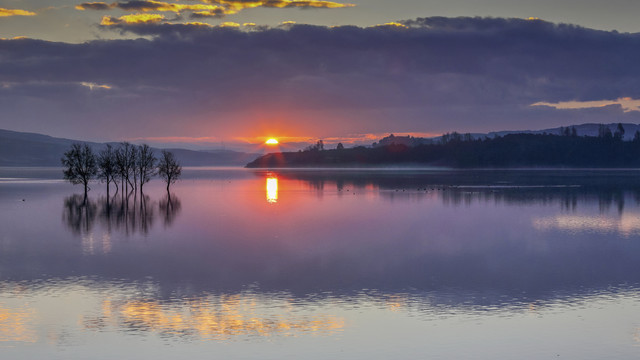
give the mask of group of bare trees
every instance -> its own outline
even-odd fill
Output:
[[[66,152],[61,160],[64,170],[64,178],[74,184],[84,184],[84,193],[86,199],[90,181],[97,178],[107,184],[107,197],[109,197],[110,185],[116,186],[116,193],[120,190],[127,194],[139,188],[141,195],[144,184],[148,183],[154,175],[159,175],[167,184],[167,192],[169,192],[169,187],[180,177],[182,168],[171,152],[163,150],[159,160],[155,157],[151,148],[145,144],[139,146],[124,142],[115,147],[108,143],[105,148],[96,155],[87,144],[72,143],[71,149]]]

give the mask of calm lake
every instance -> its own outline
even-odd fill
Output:
[[[0,358],[5,359],[255,359],[640,359],[640,170],[447,171],[443,170],[296,170],[269,171],[227,168],[187,168],[168,198],[164,184],[157,179],[144,186],[144,196],[123,197],[121,192],[107,200],[105,184],[92,183],[88,203],[83,203],[82,188],[61,181],[61,169],[0,168]]]

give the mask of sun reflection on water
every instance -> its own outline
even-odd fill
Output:
[[[267,202],[272,203],[276,203],[278,200],[278,179],[275,177],[268,177],[266,180],[266,194]]]

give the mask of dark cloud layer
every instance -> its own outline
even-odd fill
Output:
[[[197,24],[171,24],[163,22],[117,23],[102,27],[151,38],[132,40],[100,40],[77,45],[26,39],[0,41],[0,103],[26,104],[25,99],[56,100],[42,117],[43,127],[60,122],[72,124],[69,113],[81,106],[83,115],[95,113],[96,119],[115,118],[168,131],[175,128],[165,117],[180,115],[184,124],[196,126],[205,117],[211,126],[230,127],[225,119],[248,109],[263,111],[316,112],[330,125],[336,126],[335,133],[360,128],[362,132],[399,131],[495,130],[509,128],[535,128],[589,121],[640,121],[638,112],[624,112],[615,106],[603,115],[601,109],[564,111],[529,106],[537,102],[582,101],[640,97],[640,35],[593,30],[571,25],[559,25],[537,20],[481,18],[444,18],[434,17],[405,21],[400,24],[366,28],[297,25],[284,29],[267,29],[248,31]],[[3,116],[12,117],[6,124],[15,126],[20,116],[33,116],[33,110],[18,107]],[[78,107],[78,91],[88,92],[89,101]],[[98,91],[78,84],[82,82],[109,86]],[[251,126],[252,119],[238,116],[239,122]]]
[[[113,6],[107,3],[103,2],[86,2],[80,4],[76,6],[76,9],[81,10],[108,10],[113,8]]]

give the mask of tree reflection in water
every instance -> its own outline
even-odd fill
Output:
[[[128,236],[139,233],[144,235],[148,234],[153,225],[156,215],[155,202],[151,200],[149,196],[144,194],[141,196],[133,192],[126,196],[115,195],[110,198],[103,196],[96,201],[77,194],[64,198],[63,221],[73,234],[84,236],[91,233],[97,220],[104,227],[109,234],[115,231],[121,232]],[[165,226],[170,226],[179,214],[181,207],[180,199],[174,195],[165,197],[158,203],[159,211],[163,217]]]
[[[168,192],[165,197],[159,201],[159,207],[160,211],[163,216],[163,222],[166,227],[171,226],[174,221],[179,213],[181,209],[181,203],[179,199],[174,194],[173,196]]]
[[[91,232],[96,217],[97,209],[97,204],[84,196],[79,194],[75,194],[64,199],[63,220],[68,227],[74,234],[79,235],[85,234]]]

